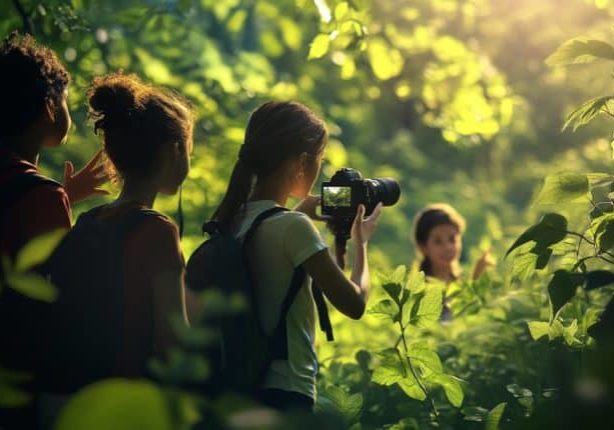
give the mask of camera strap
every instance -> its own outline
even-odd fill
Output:
[[[327,305],[324,298],[323,294],[321,290],[316,284],[312,284],[312,295],[314,299],[316,306],[318,314],[320,328],[326,335],[328,342],[334,341],[333,330],[328,311]]]

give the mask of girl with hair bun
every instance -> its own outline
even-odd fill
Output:
[[[117,317],[123,319],[123,343],[120,347],[121,358],[117,365],[118,376],[137,377],[145,375],[147,361],[154,353],[161,355],[172,345],[173,339],[169,319],[173,314],[185,315],[185,305],[183,279],[184,265],[177,227],[167,216],[151,210],[158,194],[175,194],[188,174],[190,153],[192,147],[193,115],[186,101],[173,92],[144,83],[137,76],[118,73],[95,78],[88,94],[90,116],[94,121],[94,130],[102,135],[104,151],[122,182],[121,193],[114,202],[95,208],[90,212],[102,223],[117,224],[129,218],[136,212],[143,211],[149,214],[124,238],[123,263],[124,314]]]
[[[461,274],[461,270],[459,262],[462,249],[462,237],[466,228],[466,221],[453,207],[447,204],[440,203],[428,205],[415,216],[413,228],[413,240],[422,257],[419,268],[428,277],[434,278],[447,284],[459,280]],[[484,270],[493,264],[491,253],[487,251],[477,262],[472,275],[474,280],[480,277]],[[444,309],[442,315],[442,320],[451,319],[451,311],[444,298]]]

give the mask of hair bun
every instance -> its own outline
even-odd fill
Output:
[[[95,129],[106,129],[110,122],[121,122],[122,119],[127,119],[138,109],[146,87],[140,81],[135,75],[126,75],[118,73],[111,75],[95,78],[89,92],[89,97],[90,114],[95,120]]]

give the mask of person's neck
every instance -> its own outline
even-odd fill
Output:
[[[152,208],[158,192],[157,188],[150,179],[130,178],[125,178],[122,190],[115,203],[134,202],[140,204],[148,208]]]
[[[449,265],[443,266],[439,266],[433,265],[432,268],[433,277],[434,277],[444,282],[448,283],[454,281],[456,278],[454,274],[453,266]]]
[[[248,201],[263,200],[270,200],[275,201],[279,206],[285,207],[289,196],[290,192],[282,186],[280,186],[280,182],[276,175],[272,175],[266,179],[257,183]]]

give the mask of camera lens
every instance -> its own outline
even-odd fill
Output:
[[[397,203],[399,199],[400,195],[400,190],[399,183],[395,180],[391,178],[377,178],[372,180],[378,185],[375,188],[375,202],[382,202],[384,206],[391,206]]]

